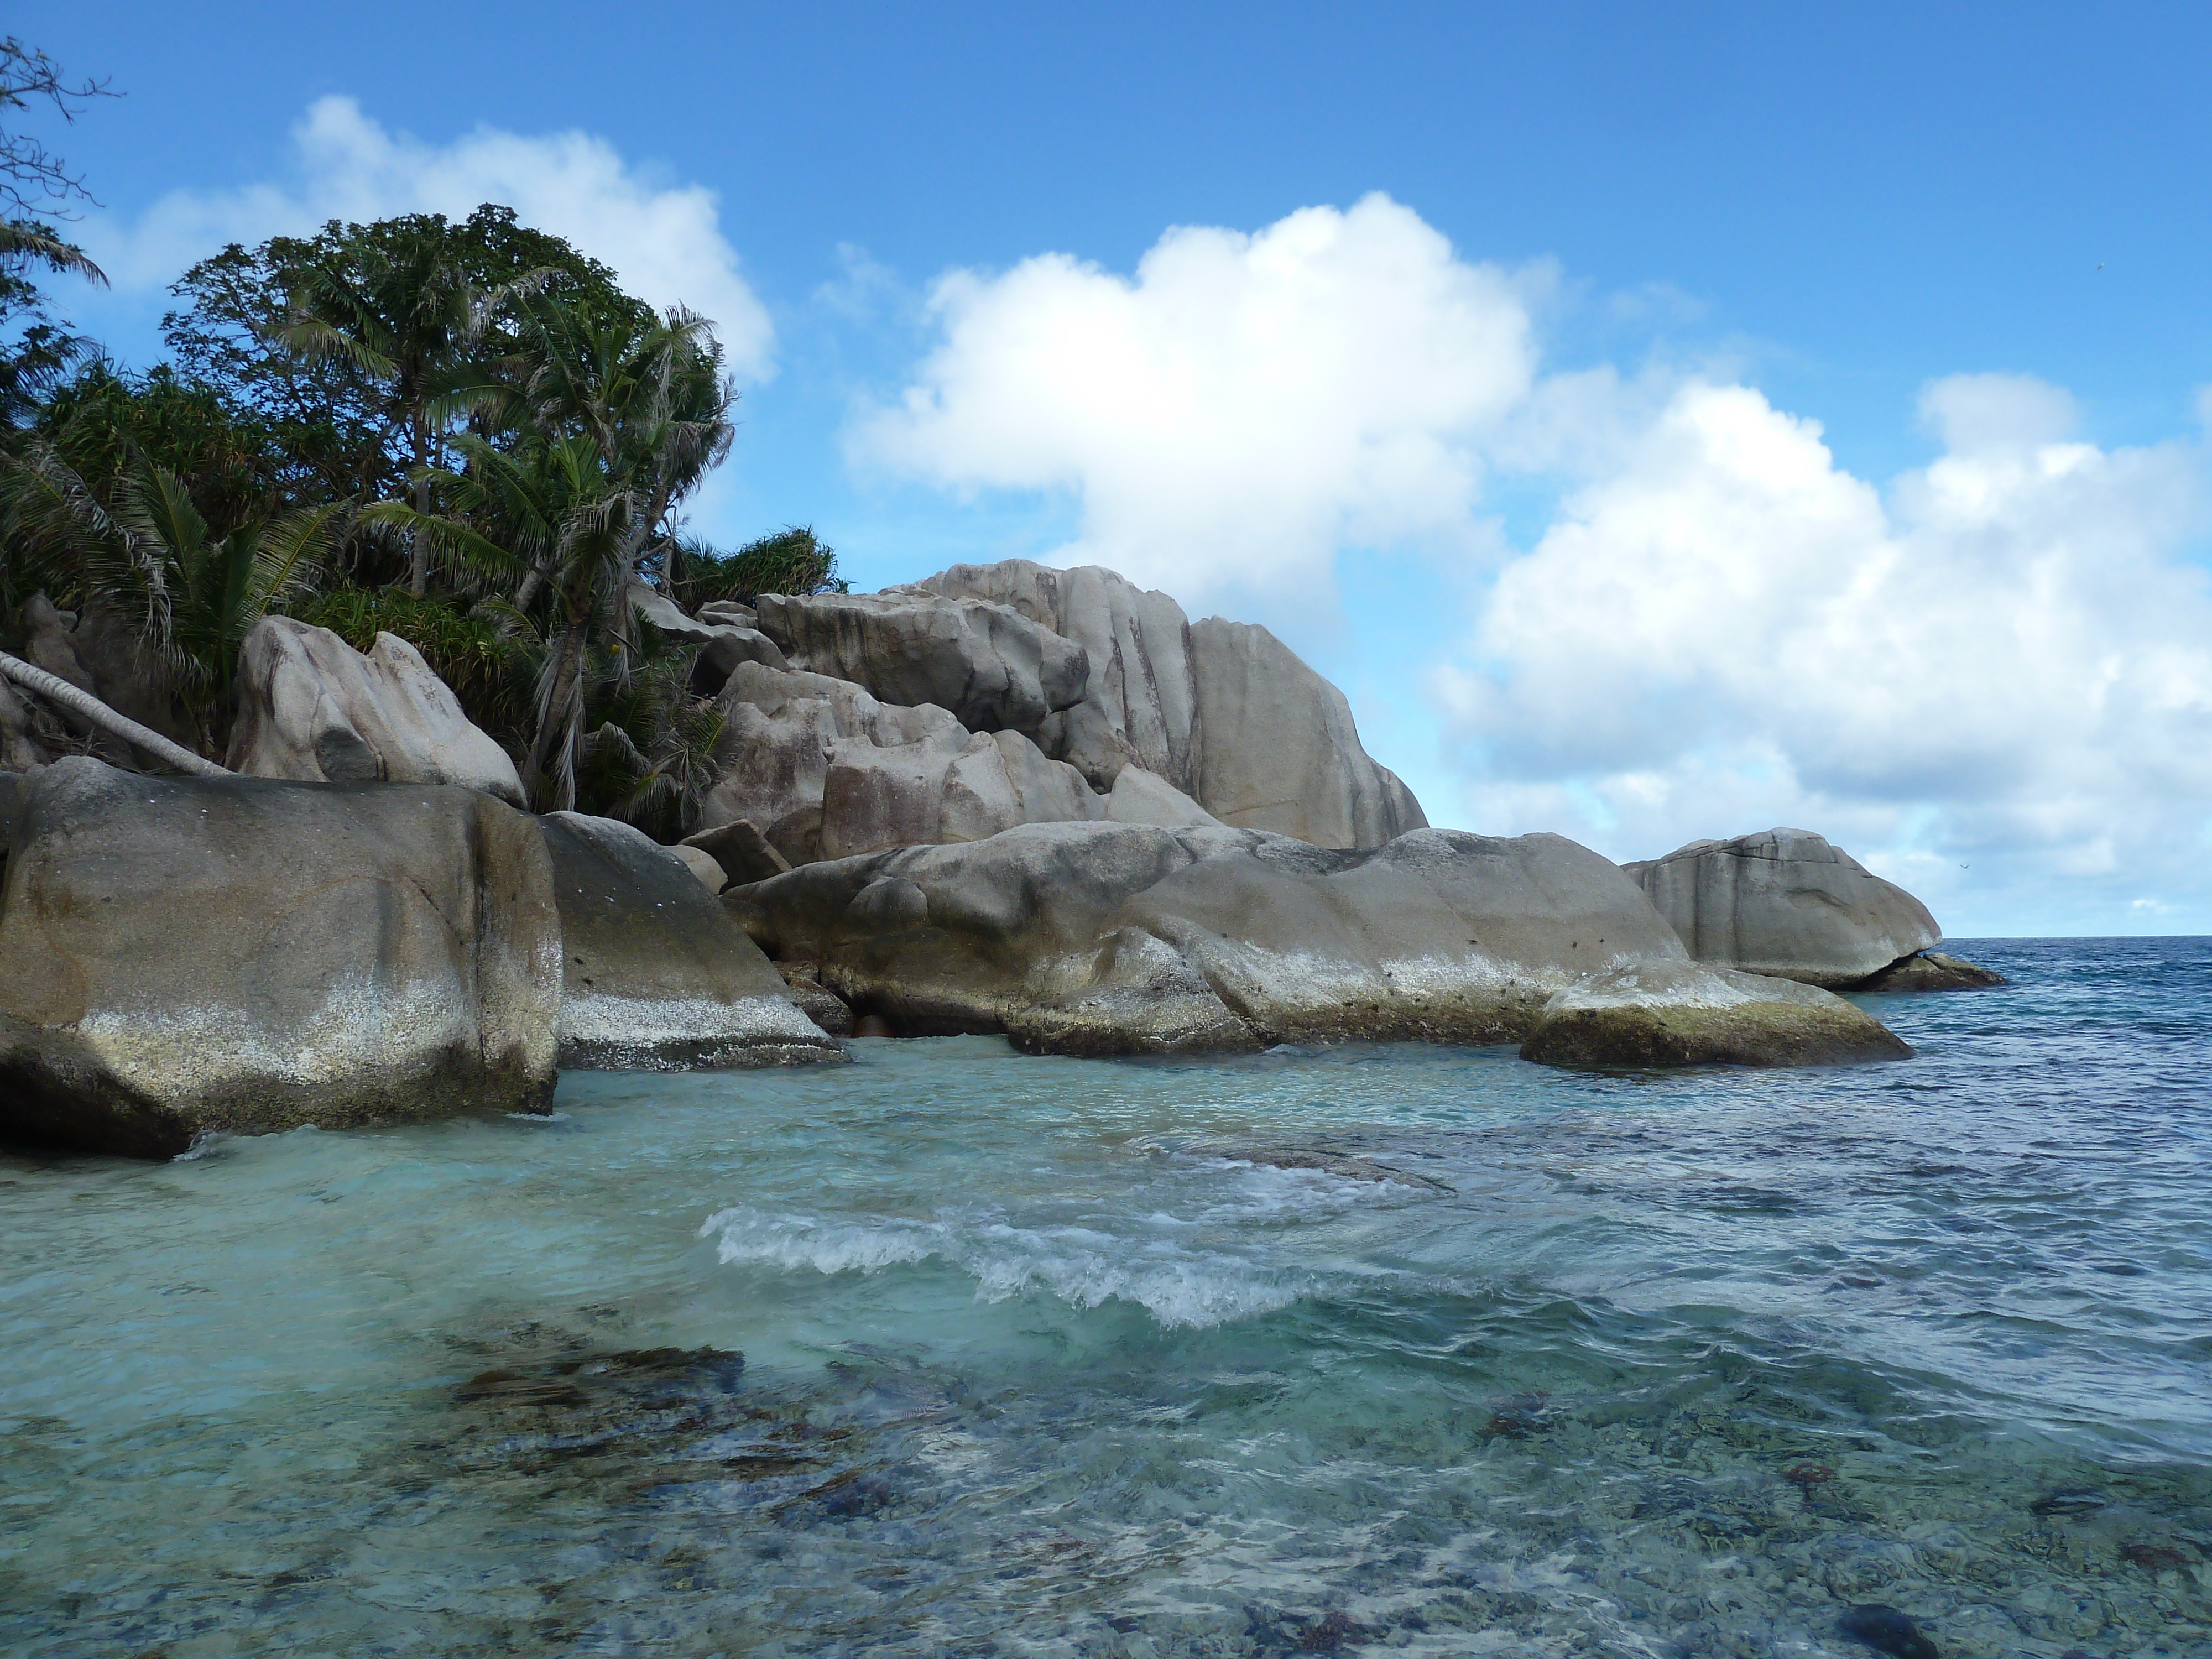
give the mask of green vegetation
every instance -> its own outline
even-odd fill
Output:
[[[386,630],[415,645],[474,720],[513,753],[536,805],[617,813],[665,836],[680,833],[712,778],[720,716],[689,692],[692,658],[639,623],[624,597],[633,581],[655,582],[686,607],[764,592],[842,591],[834,550],[795,526],[722,553],[681,532],[683,508],[732,447],[734,394],[711,323],[678,307],[664,313],[621,290],[612,271],[493,204],[458,222],[422,214],[226,249],[182,274],[163,327],[171,362],[129,370],[64,326],[40,283],[106,280],[48,218],[84,189],[49,151],[11,129],[0,133],[0,643],[20,638],[21,606],[40,592],[62,608],[125,618],[194,718],[203,754],[222,753],[240,641],[272,610],[329,628],[363,651]],[[49,60],[10,39],[0,44],[0,119],[43,100],[72,119],[105,86],[67,83]]]

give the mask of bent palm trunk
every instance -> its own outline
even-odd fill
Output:
[[[159,733],[118,713],[104,702],[58,677],[7,653],[0,652],[0,673],[73,713],[99,728],[135,746],[178,770],[202,776],[234,776],[223,767],[177,744]]]

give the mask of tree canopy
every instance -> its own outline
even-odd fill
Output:
[[[122,366],[61,324],[37,281],[99,276],[56,228],[21,210],[62,205],[85,188],[43,144],[0,131],[0,208],[18,210],[0,239],[0,645],[20,638],[21,606],[41,592],[62,608],[121,617],[161,665],[209,756],[222,752],[240,643],[258,617],[278,610],[332,629],[363,651],[385,630],[416,645],[477,722],[512,751],[537,804],[619,812],[664,836],[679,834],[711,777],[720,715],[691,692],[692,650],[657,637],[629,603],[633,583],[657,585],[682,604],[840,587],[835,553],[807,528],[790,526],[725,553],[684,532],[685,506],[732,447],[735,396],[711,322],[678,307],[663,313],[623,290],[610,269],[492,203],[459,220],[418,214],[226,248],[181,274],[162,327],[170,360],[142,370]],[[0,46],[0,117],[45,98],[71,117],[105,85],[68,82],[45,57],[9,40]]]

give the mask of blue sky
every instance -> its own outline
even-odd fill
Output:
[[[1782,822],[1821,830],[1928,897],[1951,933],[2212,931],[2204,845],[2212,793],[2212,672],[2202,389],[2212,378],[2203,81],[2212,13],[2179,7],[1143,7],[326,9],[19,4],[10,29],[123,91],[59,138],[104,204],[82,228],[118,282],[77,318],[137,361],[157,352],[161,281],[222,240],[498,191],[618,266],[635,286],[717,313],[744,371],[744,430],[699,527],[732,540],[787,521],[812,521],[866,586],[1011,553],[1115,562],[1204,611],[1266,619],[1350,690],[1371,748],[1413,782],[1435,821],[1502,833],[1553,827],[1624,859]]]

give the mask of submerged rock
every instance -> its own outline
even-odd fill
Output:
[[[1939,1649],[1907,1614],[1885,1604],[1860,1604],[1849,1607],[1838,1619],[1838,1629],[1847,1637],[1898,1659],[1939,1659]]]
[[[477,789],[519,806],[526,802],[514,762],[496,742],[469,721],[454,696],[410,643],[382,632],[365,657],[332,631],[273,615],[257,623],[244,641],[237,684],[238,708],[226,761],[240,775],[307,781],[447,783]]]
[[[1778,829],[1726,842],[1694,842],[1659,860],[1625,866],[1698,961],[1837,989],[1856,988],[1869,977],[1940,942],[1942,931],[1917,897],[1872,873],[1819,836],[1798,830]]]
[[[269,779],[142,776],[73,757],[34,775],[16,811],[0,897],[0,1139],[137,1156],[173,1156],[209,1130],[247,1133],[542,1107],[553,1088],[561,937],[548,859],[533,821],[477,792],[452,787],[292,783]]]
[[[842,1060],[843,1053],[795,1004],[777,972],[679,858],[627,823],[562,811],[538,820],[551,866],[562,927],[562,991],[559,1018],[561,1064],[582,1069],[650,1070],[709,1069]]]
[[[1547,997],[1614,960],[1682,959],[1681,945],[1617,868],[1592,852],[1553,835],[1504,839],[1419,830],[1372,853],[1332,851],[1261,831],[1072,823],[1024,825],[967,845],[919,847],[808,866],[725,895],[725,903],[781,957],[818,963],[823,984],[907,1032],[1002,1031],[1030,1051],[1089,1054],[1237,1051],[1279,1042],[1362,1039],[1498,1042],[1526,1035]]]
[[[1911,1049],[1872,1017],[1828,991],[1799,982],[1697,963],[1659,959],[1618,966],[1559,992],[1548,1000],[1521,1049],[1522,1058],[1572,1068],[1728,1064],[1764,1066],[1841,1064],[1910,1057]]]
[[[1942,952],[1924,950],[1891,965],[1853,988],[1869,993],[1926,992],[1992,988],[2010,983],[2002,974]]]

